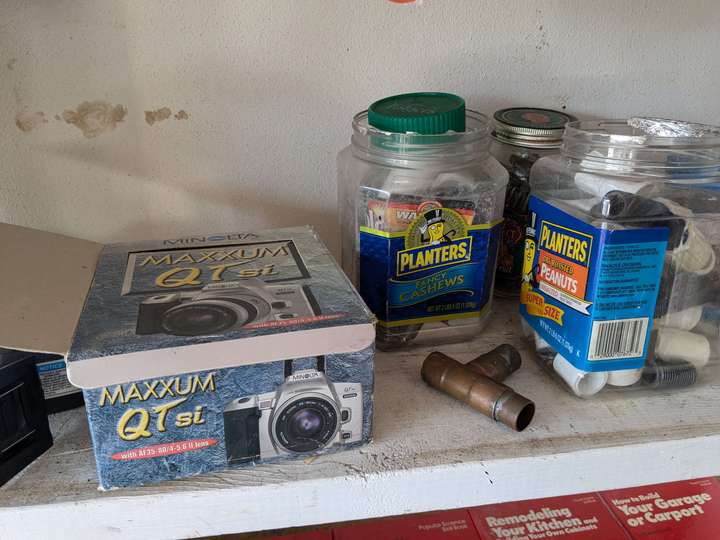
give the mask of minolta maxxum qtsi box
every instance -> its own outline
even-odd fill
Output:
[[[22,275],[22,265],[15,270],[22,288],[3,286],[14,297],[30,295],[43,305],[15,302],[17,309],[29,308],[37,323],[29,325],[19,315],[3,314],[16,331],[2,330],[0,343],[20,349],[67,353],[68,378],[83,390],[101,485],[106,488],[134,485],[260,462],[336,451],[364,444],[370,439],[372,408],[374,333],[372,316],[310,227],[193,237],[105,246],[17,227],[0,227],[2,244],[24,248],[21,262],[34,276]],[[40,336],[51,325],[49,340]]]

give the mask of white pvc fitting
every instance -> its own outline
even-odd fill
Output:
[[[697,305],[675,312],[667,314],[658,321],[663,326],[684,330],[690,330],[696,327],[702,319],[703,311],[703,306]]]
[[[463,184],[470,190],[476,189],[476,181],[474,177],[466,172],[443,172],[438,174],[432,182],[433,189],[437,191],[442,189],[445,184]]]
[[[552,349],[548,342],[543,339],[537,332],[533,332],[534,336],[534,341],[536,350],[543,350]]]
[[[657,337],[655,345],[655,353],[660,359],[671,361],[676,361],[683,360],[692,363],[697,369],[701,369],[708,363],[711,352],[710,343],[708,338],[700,334],[674,328],[662,327],[657,330]]]
[[[552,351],[551,346],[521,317],[521,323],[524,336],[528,337],[532,336],[533,341],[534,345],[536,351],[541,351],[545,350]]]
[[[391,169],[384,180],[380,190],[386,192],[388,195],[393,194],[416,194],[419,188],[425,188],[429,187],[434,179],[434,176],[414,169]]]
[[[617,190],[634,194],[638,193],[641,189],[650,185],[650,183],[627,180],[578,171],[575,175],[575,183],[581,190],[585,192],[601,198],[605,196],[608,192]]]
[[[643,368],[638,368],[636,369],[630,369],[607,371],[608,376],[607,383],[609,385],[621,387],[633,385],[641,379]]]
[[[716,257],[715,252],[711,244],[706,240],[704,236],[693,223],[688,223],[686,228],[687,238],[685,242],[673,251],[673,259],[680,269],[700,275],[706,274],[710,272],[714,269],[716,262]]]
[[[553,368],[568,385],[577,396],[584,398],[590,397],[596,394],[605,386],[608,380],[608,372],[590,372],[581,370],[577,368],[561,355],[557,354],[553,361]]]
[[[524,336],[529,336],[534,332],[532,328],[522,316],[521,315],[520,320],[521,326],[523,333]]]
[[[707,274],[714,269],[716,262],[716,254],[710,243],[692,221],[694,214],[691,210],[671,200],[664,198],[656,198],[655,200],[663,204],[675,215],[686,218],[685,239],[683,243],[672,252],[673,260],[681,270],[701,275]]]

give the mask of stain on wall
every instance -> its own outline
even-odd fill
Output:
[[[65,110],[62,115],[62,119],[67,123],[73,125],[82,131],[83,135],[87,138],[93,138],[113,130],[119,122],[122,122],[127,114],[127,108],[122,105],[113,105],[104,101],[97,101],[87,102],[80,103],[76,110]]]
[[[22,111],[15,116],[15,123],[18,128],[19,129],[24,132],[29,132],[39,127],[48,122],[43,112],[39,111],[34,112],[26,111]]]
[[[189,114],[184,110],[179,110],[176,114],[172,115],[172,110],[168,107],[164,107],[154,110],[145,110],[145,120],[147,124],[151,126],[158,122],[164,121],[172,117],[177,120],[185,120],[189,119]]]
[[[155,110],[145,110],[145,120],[147,124],[151,126],[157,122],[160,122],[168,119],[172,114],[171,109],[167,107],[163,107]]]

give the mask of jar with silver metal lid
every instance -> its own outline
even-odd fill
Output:
[[[530,189],[528,181],[531,167],[535,161],[542,157],[559,153],[565,124],[576,119],[572,116],[563,112],[546,109],[518,107],[499,110],[494,114],[492,140],[490,152],[509,172],[510,176],[506,194],[504,212],[503,234],[499,252],[495,283],[495,292],[502,296],[519,296],[522,266],[524,230],[528,212],[527,208]]]

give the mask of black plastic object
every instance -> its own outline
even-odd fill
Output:
[[[668,313],[670,306],[671,298],[673,291],[673,287],[675,284],[675,266],[672,260],[672,254],[666,252],[663,268],[659,284],[654,315],[654,319],[659,319]],[[686,304],[689,305],[697,305],[695,304]]]
[[[602,200],[591,209],[591,214],[595,217],[607,219],[628,224],[635,227],[663,227],[669,229],[668,249],[675,249],[682,241],[685,228],[685,220],[672,213],[665,205],[658,201],[649,198],[618,190],[614,190],[607,193]]]
[[[666,361],[656,358],[654,361],[645,366],[642,377],[644,383],[653,388],[686,387],[695,384],[697,377],[697,370],[692,364],[686,361]]]
[[[52,414],[73,409],[84,406],[84,399],[82,391],[78,391],[61,397],[46,399],[46,408],[48,414]]]
[[[224,411],[224,428],[227,459],[230,465],[250,462],[260,458],[260,444],[259,421],[261,417],[261,413],[254,396],[239,399]]]
[[[32,355],[16,351],[0,350],[0,485],[4,484],[53,445],[53,441],[48,422],[44,399],[34,360]]]

